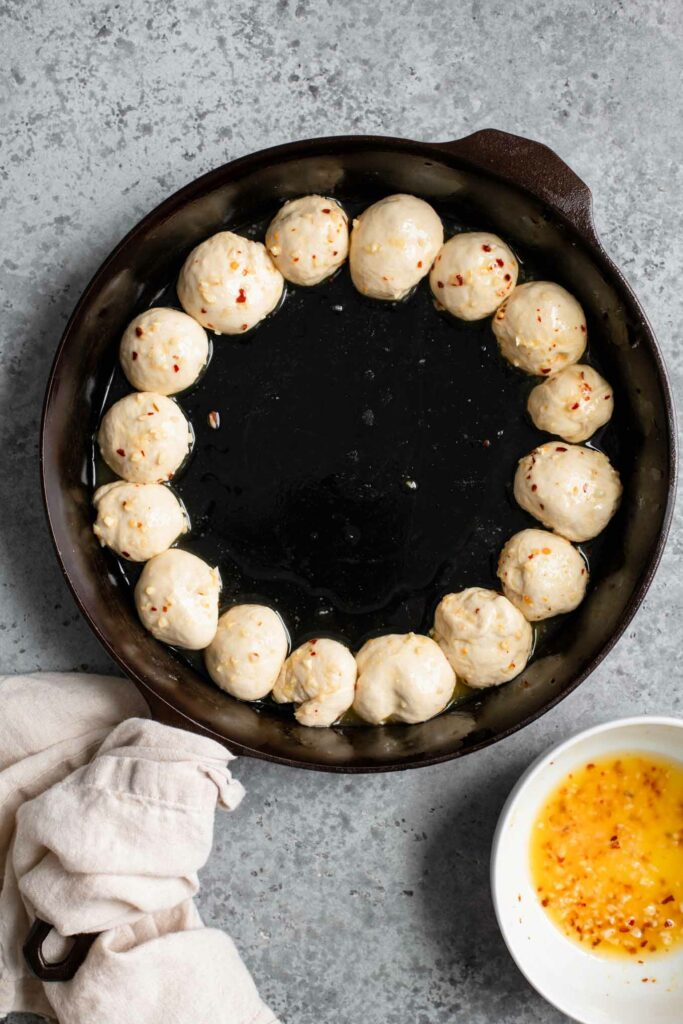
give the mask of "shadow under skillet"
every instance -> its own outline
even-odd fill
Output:
[[[538,381],[512,368],[499,354],[489,318],[469,324],[437,311],[426,279],[400,304],[367,300],[353,288],[347,264],[331,279],[311,289],[288,287],[283,303],[271,317],[245,336],[213,336],[212,359],[200,382],[177,398],[193,424],[196,440],[191,459],[173,483],[189,512],[193,530],[180,544],[220,568],[223,582],[222,606],[258,600],[279,610],[296,646],[311,636],[333,636],[357,649],[368,637],[387,632],[430,631],[435,606],[445,593],[476,585],[499,589],[495,569],[499,549],[513,532],[536,523],[513,502],[510,488],[518,458],[548,438],[533,427],[525,413],[527,394]],[[101,382],[103,410],[130,390],[113,354]],[[547,257],[519,251],[521,279],[557,277]],[[490,229],[490,225],[440,208],[448,237],[458,229]],[[145,298],[131,316],[152,305],[179,306],[173,277],[164,291]],[[599,446],[618,464],[618,416],[600,435]],[[141,567],[112,559],[125,586],[133,588]],[[264,236],[269,217],[234,229],[257,239]],[[561,620],[536,628],[538,655]],[[588,546],[592,570],[600,569],[602,539]],[[200,655],[177,653],[205,675]],[[97,457],[93,466],[99,483],[110,477]],[[219,430],[208,425],[212,410],[220,414]],[[354,203],[343,203],[353,216]]]

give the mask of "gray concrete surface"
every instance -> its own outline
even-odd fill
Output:
[[[273,0],[133,0],[115,4],[86,0],[6,0],[0,6],[3,227],[0,242],[2,476],[0,480],[0,669],[5,672],[41,669],[108,669],[107,659],[80,619],[56,568],[43,521],[36,466],[38,417],[45,378],[61,328],[86,281],[112,246],[142,214],[187,180],[226,160],[270,144],[318,134],[376,132],[437,141],[492,125],[538,138],[556,149],[592,187],[601,237],[640,295],[658,333],[679,396],[683,389],[681,273],[683,249],[681,109],[682,5],[671,0],[522,0],[346,1]],[[487,877],[489,845],[497,813],[516,776],[538,751],[580,726],[639,711],[681,714],[681,683],[676,671],[683,621],[682,526],[679,514],[659,575],[628,634],[587,685],[531,728],[490,750],[448,766],[388,777],[326,777],[244,761],[237,769],[250,794],[240,814],[219,818],[213,855],[203,875],[201,904],[207,920],[231,931],[269,1001],[288,1024],[560,1024],[564,1019],[531,990],[508,957],[491,914]]]

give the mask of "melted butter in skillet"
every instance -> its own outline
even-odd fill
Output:
[[[178,398],[197,432],[194,455],[175,485],[190,514],[194,530],[182,544],[222,569],[224,604],[260,599],[280,610],[296,643],[316,633],[336,636],[356,646],[377,632],[429,631],[434,607],[444,592],[472,585],[496,587],[495,558],[506,538],[532,522],[508,497],[517,459],[544,439],[523,414],[533,380],[517,372],[499,357],[489,322],[463,324],[435,311],[426,281],[403,303],[389,304],[365,299],[354,290],[346,266],[331,280],[311,289],[291,288],[278,312],[245,337],[216,337],[211,365],[197,387]],[[146,304],[178,305],[173,281],[162,295],[150,295]],[[116,369],[106,404],[129,390]],[[550,270],[518,253],[531,277],[549,276]],[[207,419],[212,410],[220,413],[220,429],[212,430]],[[129,584],[134,584],[135,567],[119,566]],[[611,427],[600,444],[611,455]],[[262,238],[264,223],[243,232]]]

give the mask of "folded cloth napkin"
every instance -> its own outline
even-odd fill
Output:
[[[242,799],[243,789],[226,768],[233,755],[215,741],[150,721],[144,701],[127,680],[99,676],[42,673],[37,675],[0,678],[0,856],[4,869],[0,899],[0,1013],[19,1011],[39,1013],[67,1024],[276,1024],[228,935],[204,926],[192,899],[198,888],[197,873],[210,854],[216,803],[232,811]],[[83,932],[100,933],[72,981],[41,983],[29,974],[20,949],[36,916],[55,927],[45,953],[58,958],[68,946],[67,937]]]

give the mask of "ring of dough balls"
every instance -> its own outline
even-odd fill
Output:
[[[164,395],[172,395],[189,387],[196,381],[207,362],[209,351],[208,337],[205,331],[197,321],[183,312],[171,308],[155,307],[141,314],[130,323],[123,334],[120,346],[119,356],[123,372],[132,386],[141,391],[151,391]]]
[[[189,423],[179,406],[171,398],[152,392],[138,392],[127,395],[112,405],[102,419],[98,434],[98,443],[104,461],[120,478],[135,483],[156,483],[170,479],[185,460],[191,448],[193,437]]]
[[[92,529],[103,547],[107,546],[124,558],[139,562],[144,562],[168,549],[180,535],[188,530],[187,516],[179,500],[169,488],[160,484],[140,484],[123,481],[117,481],[98,488],[92,499],[98,515]]]
[[[216,635],[204,653],[206,667],[213,681],[223,690],[237,698],[250,701],[262,699],[271,691],[287,655],[288,647],[288,636],[280,616],[268,606],[251,604],[235,605],[219,618]]]
[[[519,505],[551,530],[571,541],[580,542],[592,539],[604,529],[614,514],[621,500],[622,488],[620,477],[605,454],[594,449],[573,445],[560,445],[555,442],[548,442],[532,451],[519,462],[514,481],[514,495]]]
[[[458,677],[472,688],[485,688],[507,682],[524,670],[530,655],[533,638],[532,630],[526,618],[507,598],[491,590],[475,587],[446,595],[438,605],[435,614],[433,635]]]
[[[272,692],[273,699],[279,703],[296,703],[295,717],[302,725],[320,727],[332,725],[353,703],[357,671],[356,661],[347,647],[333,639],[321,638],[308,641],[295,650],[285,661]]]
[[[349,250],[350,270],[353,283],[357,290],[370,297],[385,300],[397,300],[406,296],[430,270],[433,262],[443,243],[443,225],[438,215],[428,203],[412,195],[398,194],[383,199],[366,209],[353,223]]]
[[[455,317],[468,321],[478,320],[493,314],[516,285],[518,274],[518,263],[510,249],[497,235],[481,232],[464,232],[451,238],[442,246],[430,273],[430,287],[439,304]]]
[[[585,562],[578,550],[564,538],[540,529],[524,529],[509,539],[503,548],[498,561],[498,574],[505,596],[530,621],[537,621],[574,610],[584,598],[588,581],[588,573]]]
[[[200,650],[209,646],[216,634],[218,619],[218,601],[221,583],[219,571],[188,551],[172,548],[154,557],[146,563],[135,588],[135,603],[142,624],[156,639],[168,644],[191,650]]]
[[[442,712],[452,697],[456,681],[455,675],[444,654],[433,640],[423,635],[410,633],[384,635],[367,641],[357,653],[358,677],[353,708],[360,717],[373,724],[381,724],[390,720],[411,723],[423,722]]]
[[[496,312],[491,324],[502,355],[512,364],[530,374],[549,376],[580,360],[586,347],[587,331],[584,311],[576,299],[559,284],[541,281],[533,281],[517,287]]]
[[[347,259],[349,243],[347,214],[336,201],[317,195],[308,195],[285,203],[271,222],[266,233],[266,247],[274,263],[285,279],[295,284],[306,286],[316,285],[336,271]]]
[[[614,402],[611,387],[597,371],[585,364],[575,364],[564,369],[534,388],[529,395],[527,409],[537,429],[559,436],[565,440],[574,443],[585,441],[610,420],[613,412]]]
[[[181,269],[177,284],[178,297],[185,311],[203,326],[219,334],[240,334],[252,328],[274,310],[281,298],[284,286],[283,276],[273,263],[264,245],[225,230],[212,236],[192,250]]]

